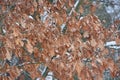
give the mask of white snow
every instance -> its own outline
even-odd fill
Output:
[[[38,80],[42,80],[39,78],[35,79]]]
[[[42,76],[45,72],[47,68],[46,66],[42,72],[41,70],[42,74],[41,72]]]
[[[67,24],[62,24],[61,27],[61,31],[63,31],[63,30],[66,25]]]
[[[41,64],[39,68],[38,69],[41,73],[42,75],[46,72],[47,68],[47,67]]]
[[[7,30],[3,29],[3,33],[6,33],[6,31]]]
[[[48,74],[45,79],[46,80],[53,80],[53,72],[49,71],[51,72],[48,72]]]
[[[109,48],[118,49],[120,49],[120,46],[109,46]]]
[[[68,56],[72,55],[71,54],[67,52],[65,54]]]
[[[74,8],[76,8],[79,3],[80,0],[77,0],[75,4],[74,3]]]
[[[31,15],[27,16],[31,19],[34,19]]]
[[[84,61],[85,61],[88,59],[86,58],[81,59]]]
[[[114,41],[109,41],[111,42],[106,42],[105,46],[106,46],[110,48],[116,49],[120,49],[120,46],[117,46],[116,42]]]
[[[114,41],[109,41],[111,42],[106,42],[105,46],[107,46],[116,45],[116,42]]]
[[[53,80],[53,77],[52,76],[48,76],[44,79],[47,80]]]
[[[49,71],[51,72],[47,72],[49,73],[47,74],[52,76],[53,74],[53,72]]]
[[[84,19],[82,18],[84,17],[80,17],[80,20]]]
[[[41,15],[39,16],[41,16],[41,20],[44,22],[48,16],[48,12],[47,11],[43,11],[45,12]]]
[[[19,26],[19,23],[18,22],[14,23]]]
[[[110,6],[106,7],[107,14],[108,13],[111,14],[109,13],[114,13],[114,9]]]
[[[56,55],[56,58],[60,58],[60,55]]]

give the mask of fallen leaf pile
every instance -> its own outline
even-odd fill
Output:
[[[1,27],[0,36],[0,80],[26,80],[27,76],[27,80],[32,80],[45,79],[45,77],[42,72],[38,69],[40,65],[40,64],[44,64],[48,69],[48,73],[49,71],[53,72],[55,78],[59,79],[60,80],[76,80],[74,76],[77,76],[78,80],[103,80],[103,74],[104,70],[108,69],[109,67],[112,77],[118,76],[120,69],[118,66],[120,63],[120,57],[117,64],[116,64],[112,58],[108,56],[109,54],[108,49],[104,46],[107,41],[116,41],[117,44],[119,44],[120,37],[119,32],[116,31],[116,27],[104,28],[97,16],[91,13],[83,17],[79,18],[78,12],[71,8],[74,7],[74,0],[69,0],[68,2],[65,0],[9,0],[1,0],[0,2],[0,6],[2,10],[0,13],[1,14],[0,18],[1,22],[0,29]],[[85,12],[82,6],[80,6],[80,13],[81,13]],[[71,15],[69,13],[71,11]]]

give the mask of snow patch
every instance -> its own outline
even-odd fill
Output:
[[[61,27],[61,31],[63,31],[63,30],[66,25],[67,24],[62,24]]]
[[[74,8],[76,8],[80,1],[81,0],[77,0],[75,4],[74,3]]]
[[[19,23],[18,22],[14,23],[19,26]]]
[[[3,33],[6,33],[6,31],[7,30],[3,29]]]
[[[53,72],[48,72],[48,74],[45,79],[46,80],[53,80]]]
[[[44,79],[47,80],[53,80],[53,77],[52,76],[48,76]]]
[[[119,49],[120,49],[120,46],[111,46],[108,48]]]
[[[35,79],[38,80],[42,80],[39,78]]]
[[[41,15],[40,14],[41,18],[41,21],[45,22],[45,20],[46,20],[48,16],[48,12],[47,11],[43,11],[45,12]]]
[[[109,41],[111,42],[106,42],[105,46],[107,46],[116,45],[116,42],[114,41]]]
[[[27,16],[31,19],[34,19],[31,15]]]

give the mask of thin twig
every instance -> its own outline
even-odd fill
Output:
[[[74,10],[75,10],[78,5],[80,1],[81,0],[77,0],[70,12],[69,15],[70,16],[71,16]]]

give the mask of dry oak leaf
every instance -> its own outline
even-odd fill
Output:
[[[82,24],[82,29],[85,31],[89,31],[90,30],[90,26],[89,28],[88,24],[83,21]]]
[[[10,51],[9,53],[8,49],[6,49],[6,59],[11,60],[12,57],[11,56]]]
[[[89,35],[88,31],[85,31],[83,35],[84,38],[88,38],[89,36]]]
[[[33,51],[33,47],[30,42],[31,41],[27,41],[26,47],[28,51],[28,52],[32,53]]]
[[[58,26],[59,26],[63,24],[63,20],[61,16],[60,16],[58,12],[54,12],[56,13],[52,15],[56,18],[55,19]]]
[[[15,48],[14,44],[12,43],[13,42],[7,39],[6,42],[5,47],[11,48],[11,49]]]
[[[13,28],[13,34],[15,37],[20,35],[21,34],[17,28]]]
[[[94,30],[99,31],[100,29],[99,24],[97,24],[93,23],[92,26],[93,24]]]
[[[120,39],[117,37],[115,40],[117,44],[120,44]]]
[[[93,37],[90,41],[92,47],[95,47],[97,44],[96,40],[95,40]]]
[[[98,35],[98,39],[105,39],[105,34],[100,32],[99,37]]]
[[[14,79],[18,77],[16,76],[19,76],[21,72],[22,71],[15,66],[10,67],[7,71],[8,71],[9,74],[10,72],[10,79],[7,80],[16,80]]]
[[[16,45],[18,45],[23,46],[24,44],[18,37],[15,41]]]
[[[114,71],[117,67],[115,65],[113,60],[112,59],[108,59],[107,62],[109,63],[108,66],[112,73],[113,71],[114,73]]]
[[[94,62],[91,63],[92,67],[97,68],[98,68],[97,64]]]
[[[96,59],[98,63],[99,62],[102,66],[103,65],[103,61],[99,58]]]
[[[101,40],[99,40],[97,45],[98,49],[99,47],[102,52],[104,48],[104,42]]]
[[[56,54],[55,53],[54,48],[49,48],[49,56],[52,57]]]
[[[88,68],[86,67],[85,66],[81,72],[80,77],[81,75],[81,80],[92,80],[92,77],[90,72]]]
[[[83,7],[80,5],[80,9],[79,7],[80,10],[81,15],[84,11]]]
[[[76,70],[78,74],[79,77],[80,75],[80,74],[84,66],[85,65],[81,62],[78,62],[75,67]]]

